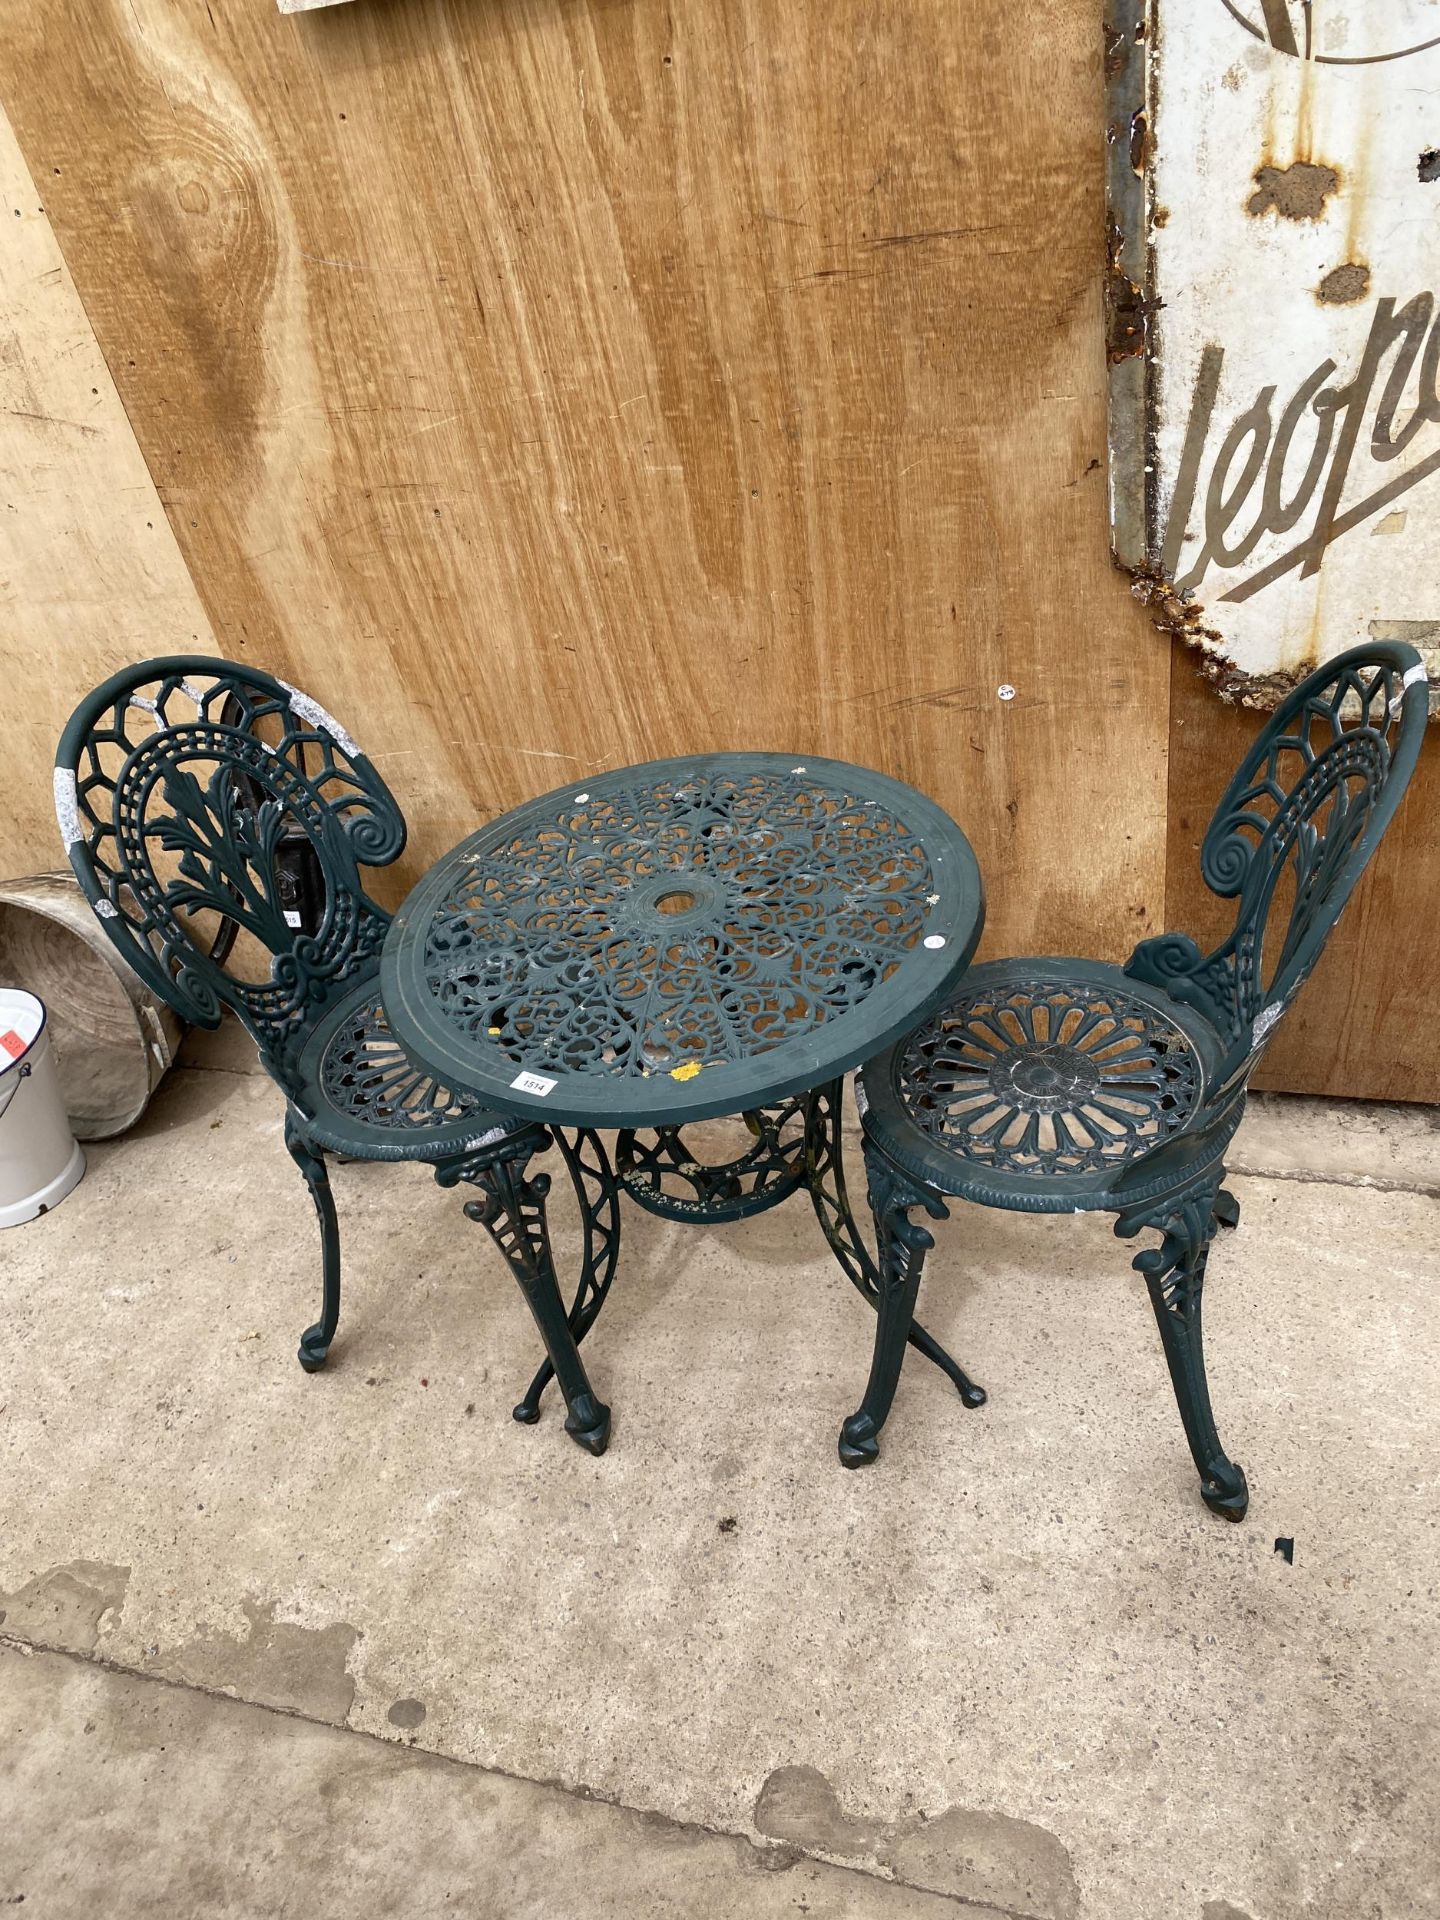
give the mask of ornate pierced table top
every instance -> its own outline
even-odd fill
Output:
[[[408,897],[391,926],[382,961],[382,992],[391,1027],[418,1062],[497,1109],[571,1125],[660,1126],[745,1110],[821,1084],[882,1050],[942,1002],[968,964],[983,925],[983,894],[974,855],[959,826],[923,795],[885,776],[837,762],[759,753],[673,759],[607,773],[546,795],[492,821],[445,856]]]

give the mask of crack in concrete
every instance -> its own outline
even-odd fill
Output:
[[[1440,1183],[1410,1182],[1363,1174],[1348,1175],[1307,1169],[1276,1170],[1259,1168],[1233,1163],[1227,1167],[1227,1176],[1304,1184],[1331,1185],[1343,1188],[1368,1190],[1380,1193],[1402,1193],[1440,1199]]]
[[[955,1805],[933,1816],[919,1815],[888,1822],[861,1818],[847,1813],[831,1781],[814,1766],[794,1765],[773,1770],[761,1787],[753,1818],[758,1831],[796,1845],[811,1855],[840,1856],[846,1865],[868,1857],[890,1872],[900,1885],[958,1901],[968,1908],[1014,1920],[1078,1920],[1080,1893],[1069,1851],[1054,1833],[1034,1822],[991,1811]]]
[[[747,1833],[698,1821],[681,1820],[557,1778],[526,1775],[501,1767],[481,1764],[419,1745],[414,1739],[396,1740],[346,1722],[337,1723],[291,1705],[252,1699],[220,1686],[135,1667],[98,1652],[23,1637],[0,1626],[0,1647],[25,1657],[40,1654],[99,1668],[122,1677],[323,1728],[383,1749],[402,1763],[437,1769],[452,1769],[526,1787],[550,1789],[569,1798],[615,1809],[669,1834],[703,1835],[729,1842],[741,1850],[740,1866],[764,1872],[785,1871],[805,1857],[834,1870],[946,1901],[968,1915],[992,1916],[992,1920],[1048,1920],[1048,1916],[1025,1914],[957,1894],[941,1892],[865,1865],[831,1860],[812,1849],[792,1844],[759,1844]]]
[[[106,1615],[122,1613],[131,1568],[83,1559],[46,1569],[10,1594],[0,1590],[0,1627],[8,1623],[8,1636],[24,1639],[31,1626],[48,1626],[66,1635],[72,1648],[83,1653],[96,1647]]]
[[[207,1062],[178,1061],[168,1070],[172,1074],[195,1073],[208,1073],[221,1074],[246,1080],[259,1079],[268,1081],[270,1077],[258,1063],[255,1067],[239,1067]]]
[[[234,1691],[234,1696],[264,1707],[298,1705],[306,1718],[344,1727],[353,1704],[357,1684],[348,1667],[349,1656],[361,1636],[353,1626],[341,1620],[319,1628],[277,1619],[277,1603],[242,1596],[239,1605],[248,1625],[242,1634],[229,1634],[210,1627],[162,1655],[155,1671],[172,1673],[179,1680]]]

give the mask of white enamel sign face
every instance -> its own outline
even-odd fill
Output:
[[[1111,452],[1115,552],[1162,623],[1201,644],[1224,692],[1268,706],[1313,664],[1367,637],[1407,638],[1440,666],[1440,0],[1114,0],[1109,44]]]

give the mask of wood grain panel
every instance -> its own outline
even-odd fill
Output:
[[[991,896],[989,947],[1121,952],[1158,921],[1164,881],[1167,658],[1108,562],[1105,513],[1100,26],[1095,0],[1039,8],[929,0],[388,0],[287,17],[249,0],[0,0],[0,84],[222,649],[312,686],[376,753],[413,822],[407,879],[485,815],[570,776],[654,754],[745,747],[829,753],[879,766],[932,792],[972,833]],[[67,694],[94,676],[77,653]]]
[[[9,122],[0,110],[0,607],[0,678],[6,690],[4,792],[0,812],[0,873],[20,876],[62,864],[51,798],[50,770],[58,737],[77,690],[147,652],[212,648],[207,620]]]
[[[1273,1089],[1391,1100],[1440,1101],[1440,1052],[1434,1015],[1437,949],[1440,945],[1440,869],[1433,824],[1440,815],[1440,736],[1431,728],[1405,799],[1316,968],[1275,1032],[1254,1084]],[[1221,939],[1233,924],[1233,904],[1211,896],[1199,873],[1199,847],[1214,807],[1266,717],[1223,704],[1197,671],[1195,657],[1176,641],[1172,667],[1167,923],[1209,945]]]

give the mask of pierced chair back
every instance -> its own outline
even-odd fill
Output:
[[[403,851],[404,817],[384,782],[342,728],[310,697],[254,669],[224,660],[188,656],[155,659],[122,671],[81,701],[62,735],[54,774],[56,813],[74,872],[107,932],[134,970],[186,1020],[216,1028],[227,1005],[244,1021],[271,1073],[293,1098],[300,1054],[317,1017],[337,995],[376,971],[389,917],[361,885],[360,866],[386,866]],[[294,854],[301,835],[310,848],[305,903],[295,901]]]
[[[1273,1029],[1308,975],[1399,804],[1420,752],[1429,707],[1426,673],[1418,652],[1403,643],[1377,641],[1353,648],[1325,663],[1291,692],[1266,724],[1221,799],[1203,840],[1200,868],[1212,892],[1238,901],[1234,930],[1208,954],[1184,934],[1167,934],[1140,942],[1124,971],[1198,1010],[1220,1034],[1226,1051],[1198,1126],[1222,1123],[1242,1092]]]

